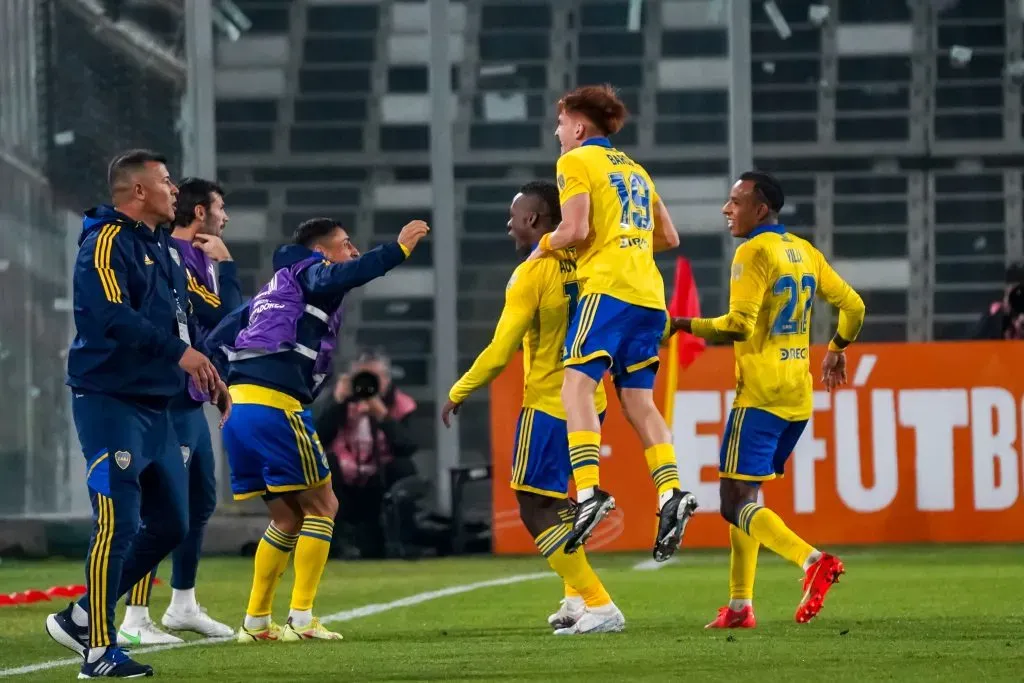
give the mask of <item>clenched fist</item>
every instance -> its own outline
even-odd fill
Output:
[[[402,228],[397,241],[411,251],[415,249],[419,241],[429,233],[430,229],[426,222],[419,220],[413,220]]]

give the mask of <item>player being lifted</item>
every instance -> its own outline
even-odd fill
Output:
[[[516,490],[521,519],[553,570],[565,581],[565,597],[559,610],[548,618],[557,635],[620,631],[626,622],[582,552],[567,554],[564,547],[571,530],[572,507],[567,498],[570,470],[565,413],[560,399],[563,371],[561,356],[569,322],[577,308],[578,292],[574,254],[568,249],[549,258],[530,260],[519,265],[512,274],[506,292],[506,301],[492,340],[451,390],[441,418],[447,428],[452,416],[470,394],[492,382],[508,364],[521,343],[524,349],[525,387],[523,405],[518,421],[511,487]],[[544,234],[549,233],[560,220],[557,188],[552,183],[534,182],[523,186],[512,202],[508,230],[520,252],[526,256]],[[603,414],[607,402],[603,387],[598,385],[593,400],[595,413]]]
[[[815,549],[789,529],[775,512],[757,503],[759,484],[780,475],[812,412],[812,380],[809,369],[809,326],[812,302],[816,292],[839,309],[838,330],[829,345],[823,364],[823,383],[828,391],[846,382],[845,348],[858,336],[866,312],[862,299],[829,265],[822,254],[806,241],[787,232],[777,219],[784,202],[784,193],[775,178],[761,172],[747,172],[734,184],[723,210],[732,236],[746,239],[736,250],[731,271],[729,313],[717,318],[673,318],[672,327],[709,340],[734,341],[736,364],[736,398],[724,433],[720,457],[721,514],[730,524],[730,602],[707,628],[755,627],[752,599],[758,549],[761,544],[804,569],[803,595],[795,614],[796,621],[804,624],[819,613],[828,590],[845,570],[842,561]]]
[[[673,554],[698,503],[692,493],[681,491],[671,432],[655,404],[653,392],[660,343],[667,324],[664,284],[653,255],[655,250],[678,246],[679,238],[665,205],[661,202],[646,170],[612,145],[607,137],[621,130],[628,113],[610,86],[584,86],[564,96],[558,103],[557,135],[563,152],[557,163],[562,219],[555,231],[543,237],[531,258],[537,258],[575,245],[582,298],[570,326],[563,357],[566,368],[561,395],[567,416],[569,452],[579,500],[566,550],[571,553],[581,546],[616,503],[610,494],[599,488],[600,422],[593,397],[605,373],[611,371],[624,413],[643,444],[648,467],[659,494],[659,523],[654,550],[655,560],[664,561]]]

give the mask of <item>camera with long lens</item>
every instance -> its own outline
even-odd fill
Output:
[[[352,376],[351,383],[353,397],[357,399],[368,399],[378,394],[380,389],[380,381],[375,373],[367,371],[360,371]]]

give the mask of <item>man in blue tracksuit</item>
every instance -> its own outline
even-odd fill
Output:
[[[210,617],[197,601],[195,589],[201,546],[207,522],[215,510],[217,497],[214,456],[210,432],[203,409],[204,397],[196,397],[193,390],[180,393],[170,404],[172,421],[188,474],[189,502],[189,532],[172,554],[171,601],[161,620],[163,626],[171,630],[192,631],[208,637],[225,637],[233,635],[234,629]],[[204,339],[226,314],[242,304],[236,266],[221,237],[228,222],[223,189],[217,183],[199,178],[187,178],[178,183],[178,196],[172,236],[182,258],[195,325],[193,344],[201,350]],[[180,643],[182,639],[158,628],[149,615],[149,606],[155,570],[135,585],[127,596],[125,617],[118,629],[118,643],[123,646]]]
[[[115,158],[107,176],[114,205],[91,209],[85,213],[73,278],[74,314],[77,334],[69,351],[67,383],[73,391],[72,413],[86,462],[86,479],[94,514],[93,532],[86,564],[87,595],[46,619],[46,630],[55,641],[84,656],[80,678],[152,676],[152,667],[135,662],[115,644],[115,610],[117,600],[184,539],[188,529],[187,475],[168,410],[169,400],[185,391],[188,375],[198,389],[215,397],[224,412],[230,411],[226,388],[208,359],[190,346],[187,283],[180,257],[167,231],[156,227],[173,219],[177,190],[169,176],[163,156],[137,149]]]

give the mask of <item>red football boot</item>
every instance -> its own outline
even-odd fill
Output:
[[[719,608],[716,619],[705,626],[708,629],[735,628],[753,628],[757,625],[752,606],[747,605],[740,610],[733,610],[726,606]]]
[[[832,585],[838,583],[841,575],[845,573],[845,568],[843,563],[839,558],[823,552],[821,557],[806,570],[803,585],[804,592],[795,614],[795,620],[799,623],[807,623],[816,616],[822,609],[825,597]]]

